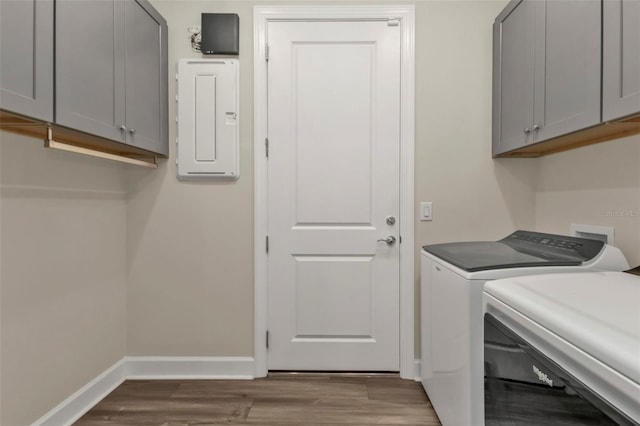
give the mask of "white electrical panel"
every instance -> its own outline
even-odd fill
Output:
[[[178,65],[178,88],[177,107],[178,111],[177,152],[177,179],[238,179],[239,175],[239,64],[237,59],[180,59]]]

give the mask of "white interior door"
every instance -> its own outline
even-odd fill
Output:
[[[399,238],[400,56],[400,28],[395,21],[284,21],[268,23],[268,133],[270,143],[268,165],[268,215],[269,243],[268,266],[268,324],[269,334],[268,367],[272,370],[370,370],[399,371],[399,240],[391,245],[380,239]]]

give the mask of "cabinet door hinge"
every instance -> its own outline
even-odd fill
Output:
[[[265,138],[265,153],[267,159],[269,156],[269,139],[267,138]]]
[[[265,44],[265,59],[268,63],[269,59],[269,45],[267,44]]]
[[[269,251],[269,238],[270,237],[266,236],[266,253],[270,252]]]
[[[266,348],[269,349],[269,332],[267,329],[266,334]]]

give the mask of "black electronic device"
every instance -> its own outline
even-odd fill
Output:
[[[201,50],[202,54],[214,54],[235,55],[239,55],[239,17],[237,14],[225,13],[201,13]]]

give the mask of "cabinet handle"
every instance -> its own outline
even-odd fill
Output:
[[[528,134],[532,131],[528,128],[525,128],[524,130],[524,134]]]
[[[533,131],[535,132],[539,131],[540,127],[539,125],[535,124],[533,127]]]
[[[133,135],[136,133],[136,130],[134,129],[130,129],[129,132],[132,136]]]
[[[124,125],[121,125],[119,128],[121,132],[126,132],[127,129],[126,128]]]

